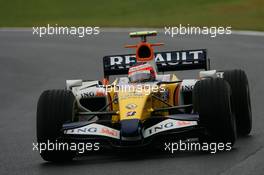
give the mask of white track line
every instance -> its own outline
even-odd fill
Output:
[[[237,35],[241,35],[256,36],[264,36],[264,32],[258,31],[250,31],[236,30],[238,31],[234,30],[236,31],[232,31],[232,34]]]
[[[150,30],[154,30],[159,32],[163,32],[165,31],[161,28],[100,28],[101,32],[128,32],[139,31]],[[237,35],[254,36],[264,36],[264,32],[260,31],[256,31],[238,30],[232,30],[232,35]],[[0,28],[0,32],[31,32],[34,30],[31,28]]]
[[[21,27],[17,28],[18,27],[14,28],[0,28],[0,32],[27,32],[32,31],[32,28],[19,28]]]

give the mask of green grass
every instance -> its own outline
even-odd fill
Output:
[[[56,24],[61,25],[113,27],[153,27],[176,26],[180,24],[196,26],[232,26],[233,29],[256,30],[264,30],[264,0],[0,0],[0,27],[21,27],[44,26],[48,24]]]

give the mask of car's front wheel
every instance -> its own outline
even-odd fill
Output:
[[[65,161],[72,160],[75,155],[73,151],[68,150],[64,150],[59,147],[59,150],[55,148],[55,144],[66,144],[61,141],[57,139],[62,135],[62,131],[61,131],[63,123],[69,121],[69,122],[73,121],[74,114],[76,101],[74,96],[71,91],[63,90],[47,90],[42,93],[39,99],[37,107],[37,140],[39,144],[46,144],[46,149],[41,152],[40,154],[43,159],[47,161]],[[48,149],[48,144],[49,144],[52,149]]]
[[[229,143],[233,145],[236,139],[236,125],[234,115],[232,110],[231,101],[231,92],[229,84],[225,80],[218,78],[208,79],[201,80],[196,83],[194,87],[193,94],[193,103],[195,112],[199,113],[199,124],[205,128],[208,134],[204,137],[200,137],[205,141],[210,143],[215,142]]]

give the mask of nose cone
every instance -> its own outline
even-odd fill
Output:
[[[149,94],[141,92],[129,91],[127,92],[119,92],[118,98],[119,98],[120,119],[121,129],[121,139],[124,141],[137,141],[142,139],[141,134],[141,129],[142,121],[149,115],[147,111],[148,106],[146,106],[148,97],[149,97]]]
[[[121,135],[122,140],[136,140],[141,139],[141,123],[139,119],[128,119],[130,120],[125,120],[121,121]]]
[[[121,136],[122,140],[132,141],[133,140],[140,140],[141,138],[141,121],[144,115],[144,105],[146,100],[146,96],[143,94],[137,94],[132,92],[128,92],[119,96],[120,98],[119,102],[120,112],[120,116],[121,122],[120,120],[121,128]]]

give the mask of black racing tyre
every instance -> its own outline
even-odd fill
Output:
[[[214,142],[218,143],[220,142],[225,143],[229,143],[233,145],[236,139],[236,124],[235,120],[234,115],[231,108],[231,96],[230,87],[228,83],[224,80],[219,78],[212,79],[207,79],[201,80],[196,83],[194,87],[193,94],[193,99],[194,111],[199,113],[199,124],[205,128],[208,133],[203,137],[203,141],[211,143]]]
[[[237,126],[238,134],[243,135],[247,135],[251,132],[252,126],[252,118],[251,105],[249,87],[248,81],[246,73],[242,70],[227,70],[229,71],[224,71],[223,78],[230,84],[232,91],[231,98],[232,96],[233,107],[236,118],[236,122]]]
[[[43,92],[39,98],[37,108],[37,139],[38,143],[51,143],[55,144],[61,143],[65,144],[61,141],[56,140],[61,136],[62,123],[69,122],[73,121],[75,110],[76,101],[74,96],[71,91],[63,90],[48,90]],[[39,153],[44,160],[57,162],[62,161],[67,161],[72,160],[75,155],[75,153],[69,150],[46,150]]]

